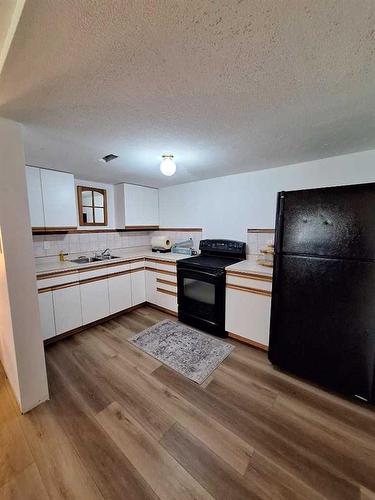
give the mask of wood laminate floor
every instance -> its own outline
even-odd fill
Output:
[[[264,353],[234,341],[235,350],[202,386],[191,382],[129,344],[126,338],[167,317],[164,313],[146,307],[49,346],[46,351],[51,400],[22,417],[19,413],[3,373],[0,374],[0,499],[62,499],[96,500],[191,499],[348,499],[375,500],[375,414],[372,410],[328,393],[278,371],[270,366]]]

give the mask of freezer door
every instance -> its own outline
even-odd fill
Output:
[[[278,250],[283,253],[338,257],[339,258],[364,259],[375,259],[375,183],[359,185],[286,192],[280,193],[277,238],[279,242]]]
[[[275,275],[273,287],[269,358],[272,363],[295,374],[342,393],[359,396],[369,401],[374,397],[373,388],[375,348],[375,264],[367,262],[277,255],[275,262]]]

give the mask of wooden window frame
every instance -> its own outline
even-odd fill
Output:
[[[79,220],[80,226],[108,226],[107,198],[107,190],[105,189],[97,188],[89,186],[77,186],[78,209],[79,213]],[[93,218],[94,222],[84,222],[83,215],[83,207],[92,208],[93,212]],[[82,191],[91,191],[92,201],[92,206],[83,205],[82,200]],[[95,222],[95,208],[103,208],[104,212],[104,222]],[[103,207],[99,207],[94,205],[94,192],[97,192],[103,195]]]

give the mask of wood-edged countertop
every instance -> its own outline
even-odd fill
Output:
[[[247,259],[231,265],[226,267],[226,271],[233,272],[248,274],[254,274],[262,276],[272,277],[273,271],[272,267],[266,267],[258,264],[256,260],[256,256],[248,256]]]
[[[108,265],[109,263],[124,262],[135,259],[151,258],[155,259],[175,262],[180,259],[188,257],[187,255],[175,254],[170,252],[166,253],[152,252],[150,248],[141,247],[138,249],[115,249],[110,252],[114,255],[119,257],[118,259],[114,259],[88,263],[86,264],[78,264],[70,261],[82,255],[91,257],[94,256],[94,252],[83,252],[79,254],[69,254],[64,262],[60,262],[58,256],[48,257],[38,257],[35,259],[36,273],[37,275],[45,273],[56,273],[73,270],[80,270],[94,266]]]

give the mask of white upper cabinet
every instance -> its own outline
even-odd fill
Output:
[[[45,225],[47,228],[52,227],[77,227],[77,217],[76,200],[74,178],[72,174],[49,170],[40,169],[42,191],[45,220]]]
[[[117,227],[121,228],[159,226],[159,206],[158,189],[135,185],[127,184],[121,184],[116,186],[116,221]]]
[[[32,228],[60,228],[77,227],[77,220],[76,199],[74,177],[72,174],[26,166],[26,174],[27,186],[31,224]]]
[[[28,193],[29,209],[31,222],[31,226],[37,228],[41,228],[45,227],[42,193],[41,182],[40,169],[36,167],[31,167],[27,166],[26,169],[27,191]]]

